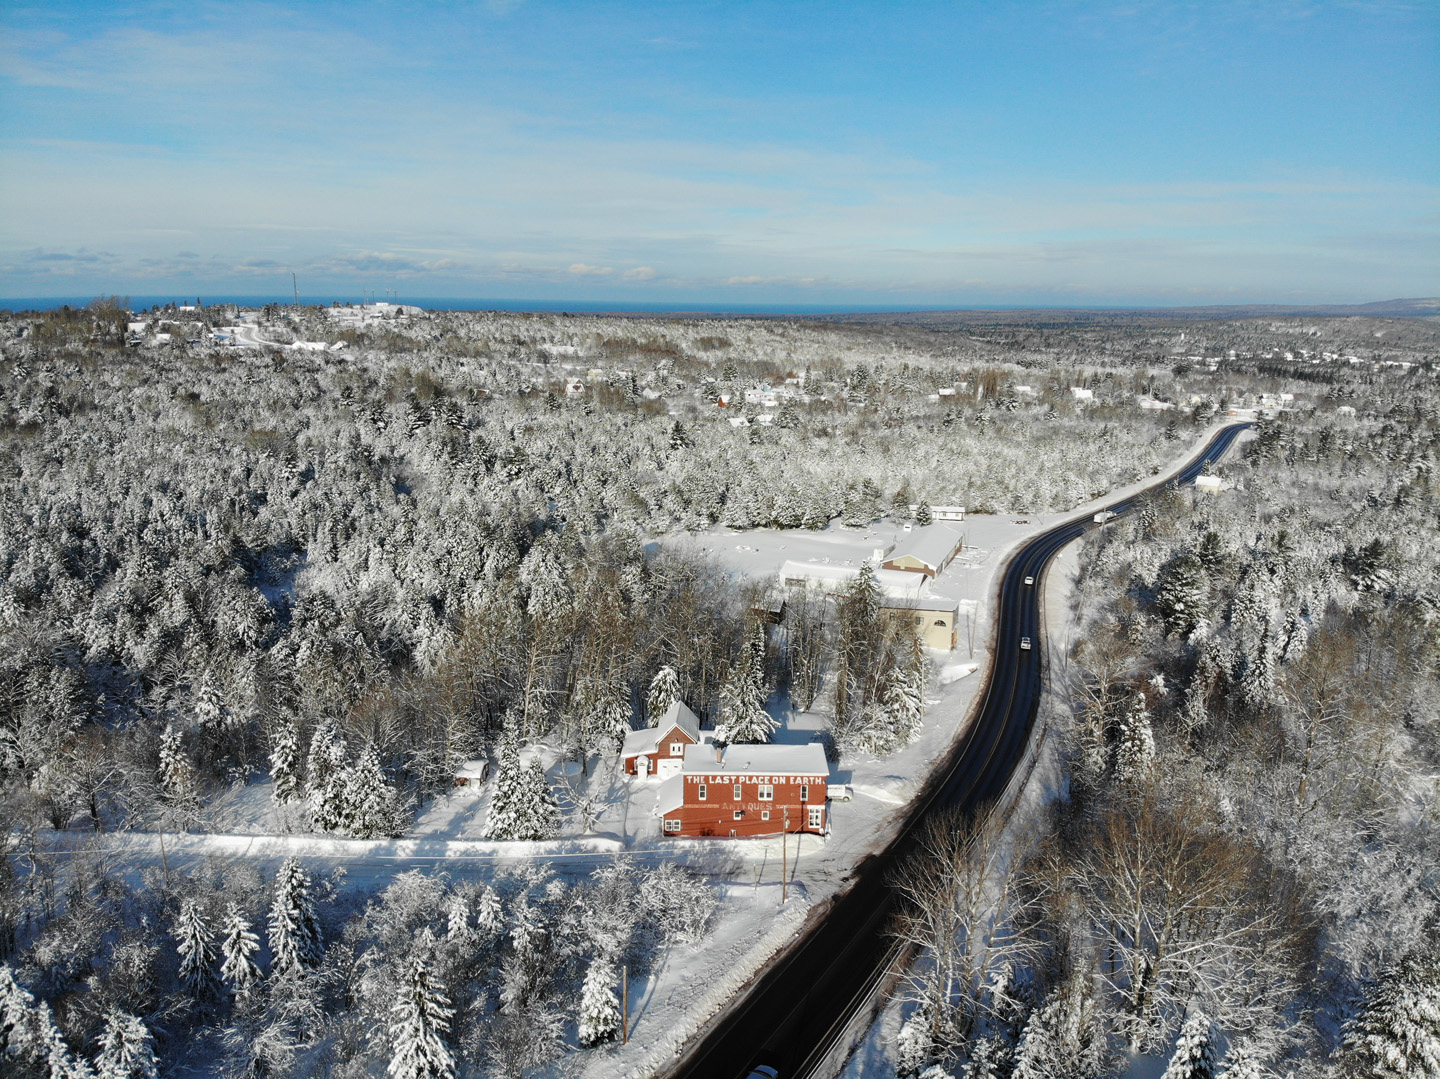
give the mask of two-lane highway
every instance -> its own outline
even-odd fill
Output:
[[[973,723],[911,804],[907,820],[888,849],[864,859],[854,870],[851,888],[819,907],[810,930],[781,955],[681,1058],[667,1074],[675,1079],[738,1079],[761,1063],[777,1069],[782,1079],[809,1079],[883,980],[892,957],[892,943],[885,933],[895,899],[886,879],[890,868],[912,848],[917,825],[930,813],[956,805],[968,813],[993,803],[1003,794],[1028,745],[1042,691],[1040,593],[1046,567],[1058,551],[1095,524],[1087,517],[1052,528],[1028,543],[1012,559],[1001,580],[994,656],[984,699]],[[1128,511],[1147,494],[1170,484],[1191,484],[1209,462],[1220,459],[1248,424],[1235,424],[1218,432],[1202,452],[1180,472],[1137,495],[1107,507],[1118,516]],[[1034,642],[1030,650],[1019,648],[1023,636]]]

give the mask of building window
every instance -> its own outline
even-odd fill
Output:
[[[939,619],[934,622],[936,626],[944,627],[948,623],[943,619]]]
[[[770,810],[761,810],[761,819],[767,822],[770,818]]]
[[[676,741],[670,743],[669,750],[670,756],[675,757],[683,756],[683,743]]]
[[[742,785],[737,783],[733,788],[733,796],[734,800],[738,801],[742,800]]]
[[[707,799],[707,784],[701,783],[698,787],[698,800],[703,801]]]
[[[823,806],[811,806],[808,810],[808,827],[812,829],[818,830],[823,827]]]
[[[733,819],[737,821],[743,819],[743,811],[738,809],[733,811]]]
[[[772,784],[758,784],[758,799],[764,801],[774,801],[774,792]]]
[[[667,834],[675,834],[681,832],[682,822],[678,819],[666,819],[664,822],[664,832]]]
[[[802,803],[808,801],[809,784],[802,784],[800,787],[800,794],[799,798]]]

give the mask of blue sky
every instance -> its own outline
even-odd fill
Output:
[[[311,4],[11,3],[0,14],[0,295],[288,293],[291,269],[311,295],[397,289],[400,295],[720,303],[1045,304],[1325,303],[1440,295],[1440,4],[1368,2],[882,3],[317,3]]]

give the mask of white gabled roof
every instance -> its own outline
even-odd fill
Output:
[[[937,569],[957,550],[961,542],[960,534],[942,525],[933,524],[914,529],[887,557],[886,562],[910,557],[933,569]]]
[[[629,732],[625,737],[621,753],[622,758],[655,752],[664,738],[673,729],[678,728],[696,742],[702,741],[699,718],[681,702],[676,700],[666,712],[657,726]]]
[[[682,769],[682,775],[701,774],[740,774],[748,772],[756,774],[803,775],[828,776],[829,766],[822,746],[816,742],[800,745],[738,744],[727,746],[720,752],[718,763],[713,745],[687,746]]]

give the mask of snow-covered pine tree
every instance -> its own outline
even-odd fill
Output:
[[[1193,632],[1202,616],[1206,589],[1205,568],[1198,556],[1188,551],[1172,560],[1166,569],[1156,597],[1156,605],[1161,615],[1165,635],[1186,639]]]
[[[103,1028],[99,1038],[99,1052],[96,1059],[96,1079],[156,1079],[158,1063],[153,1046],[153,1037],[143,1021],[139,1018],[118,1008],[111,1008],[105,1016]]]
[[[717,740],[732,743],[764,743],[769,741],[779,724],[765,711],[766,693],[764,685],[765,633],[763,625],[755,621],[747,635],[747,641],[721,688],[721,729],[724,737],[717,736]]]
[[[486,886],[481,893],[476,910],[476,930],[487,944],[495,940],[501,935],[504,925],[504,913],[500,898],[493,888]]]
[[[613,676],[595,686],[594,693],[587,705],[588,714],[584,721],[587,732],[586,744],[603,745],[608,744],[618,749],[631,729],[631,710],[625,685],[618,677]]]
[[[656,727],[672,704],[681,699],[681,689],[677,672],[673,666],[663,665],[651,681],[646,700],[646,715],[648,727]]]
[[[925,692],[928,669],[920,638],[916,634],[888,674],[879,705],[866,711],[866,728],[860,736],[861,747],[876,753],[889,753],[913,742],[924,732]]]
[[[359,760],[354,766],[343,771],[343,780],[339,785],[343,795],[342,814],[339,827],[349,835],[359,838],[375,838],[398,835],[401,829],[399,802],[396,790],[386,780],[376,748],[371,743],[362,753]]]
[[[446,911],[447,918],[446,939],[450,941],[460,941],[469,937],[471,932],[469,921],[469,907],[463,895],[457,892],[452,894],[447,902]]]
[[[1217,1069],[1215,1055],[1216,1034],[1213,1022],[1208,1015],[1197,1009],[1192,1009],[1182,1026],[1175,1049],[1161,1079],[1216,1079]]]
[[[582,1047],[589,1048],[616,1038],[621,1026],[621,1015],[615,987],[618,979],[613,962],[602,956],[597,956],[589,966],[583,984],[579,1020],[579,1042]]]
[[[246,999],[260,979],[261,973],[253,957],[259,949],[259,939],[252,930],[249,922],[236,904],[231,903],[228,907],[222,933],[220,978],[237,1000]]]
[[[286,715],[281,721],[273,742],[269,758],[270,770],[273,783],[273,798],[276,803],[283,805],[296,800],[300,797],[299,770],[299,744],[293,716]]]
[[[1440,963],[1432,956],[1413,955],[1383,973],[1375,986],[1367,994],[1363,1009],[1347,1031],[1342,1052],[1353,1073],[1369,1075],[1377,1079],[1433,1079],[1440,1074]]]
[[[1032,1012],[1023,1029],[1015,1053],[1015,1065],[1010,1079],[1052,1079],[1067,1074],[1057,1031],[1060,1007],[1058,999],[1053,998]]]
[[[1225,1065],[1220,1079],[1269,1079],[1270,1074],[1264,1067],[1260,1057],[1249,1043],[1245,1042],[1233,1043],[1225,1058]]]
[[[0,964],[0,1054],[12,1057],[27,1056],[38,1051],[37,1005],[34,996],[15,980],[13,972],[9,966]]]
[[[193,899],[186,899],[182,903],[178,919],[173,933],[180,958],[179,974],[182,987],[192,999],[203,1004],[216,999],[218,986],[214,969],[215,951],[213,936],[198,902]]]
[[[1004,1079],[1008,1057],[1007,1047],[1003,1039],[997,1036],[990,1036],[979,1039],[971,1045],[967,1063],[962,1073],[961,1079]]]
[[[1282,643],[1279,658],[1281,662],[1288,665],[1294,663],[1303,654],[1308,643],[1308,628],[1301,611],[1292,611],[1287,616],[1283,630]]]
[[[411,956],[399,999],[391,1010],[389,1029],[392,1048],[387,1073],[392,1079],[452,1079],[455,1074],[455,1059],[446,1041],[454,1011],[443,991],[431,983],[429,971],[429,956],[418,951]]]
[[[930,525],[933,520],[933,513],[928,501],[922,500],[917,507],[915,518],[917,525],[922,527]]]
[[[1274,698],[1274,656],[1267,632],[1261,632],[1251,653],[1247,655],[1240,681],[1240,696],[1248,707],[1257,711],[1268,706]]]
[[[313,826],[323,831],[334,831],[343,827],[345,814],[345,786],[347,749],[332,720],[327,718],[321,721],[313,734],[307,758],[307,791],[310,801],[310,813]]]
[[[196,695],[194,711],[196,721],[201,731],[209,735],[219,732],[225,726],[225,710],[218,682],[208,666],[203,672]]]
[[[534,840],[551,838],[558,827],[558,807],[538,761],[523,768],[519,762],[517,741],[512,727],[507,729],[501,752],[495,787],[486,823],[485,834],[488,838],[515,840]]]
[[[1120,721],[1118,740],[1115,749],[1115,773],[1118,781],[1128,786],[1136,786],[1143,782],[1149,774],[1156,752],[1148,705],[1143,694],[1136,692],[1130,707]]]
[[[933,1016],[927,1007],[921,1006],[905,1019],[896,1036],[895,1055],[897,1079],[917,1079],[922,1070],[934,1061],[935,1053]]]
[[[167,724],[161,735],[159,750],[159,781],[162,794],[172,805],[194,800],[195,795],[195,777],[193,768],[184,749],[182,735],[172,722]]]
[[[320,934],[309,893],[310,880],[295,857],[291,856],[284,861],[277,874],[269,921],[269,939],[275,971],[284,975],[318,963],[322,953]]]

